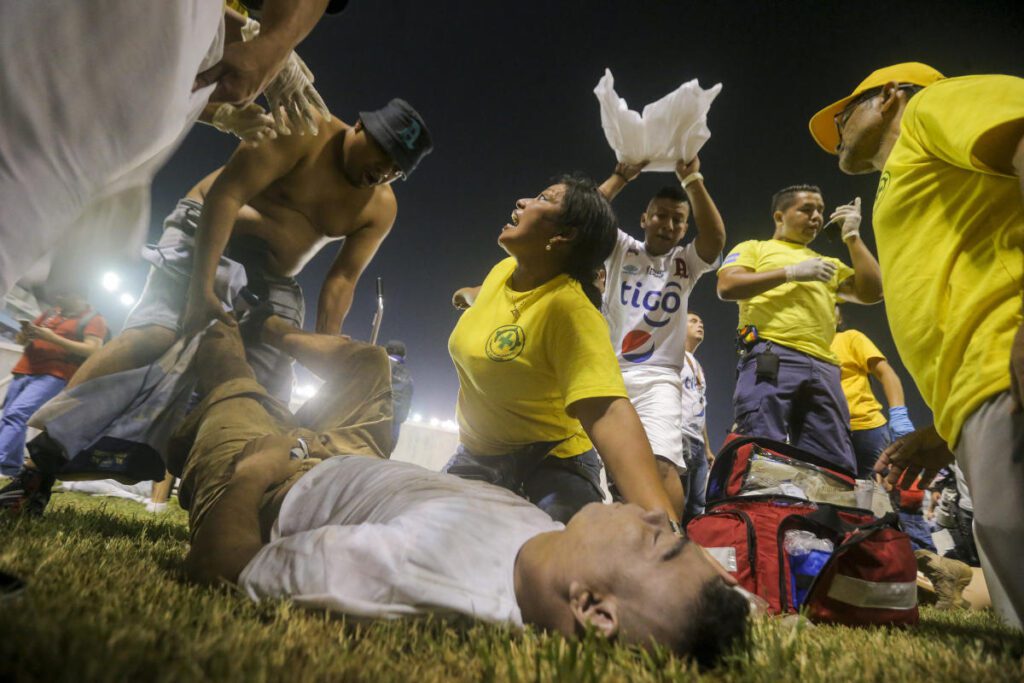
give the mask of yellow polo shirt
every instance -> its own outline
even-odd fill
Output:
[[[1012,340],[1021,322],[1021,298],[1024,273],[1024,212],[1019,181],[1008,168],[996,169],[991,166],[1000,150],[1010,155],[1024,132],[1024,79],[1007,76],[974,76],[942,80],[924,89],[909,101],[900,125],[900,133],[880,177],[873,217],[889,322],[901,358],[933,413],[938,433],[953,446],[966,419],[989,398],[1010,388],[1009,362]]]
[[[513,257],[498,263],[486,278],[472,307],[463,313],[449,338],[449,351],[459,376],[460,386],[457,411],[461,443],[474,455],[501,455],[538,441],[563,441],[551,452],[558,457],[572,457],[593,448],[579,421],[571,415],[571,405],[584,398],[627,396],[607,324],[599,310],[588,300],[579,284],[564,274],[528,292],[515,292],[507,284],[517,264]]]
[[[775,270],[813,258],[820,258],[835,263],[837,270],[829,282],[793,282],[785,283],[754,297],[739,301],[739,328],[749,325],[755,325],[760,337],[807,354],[824,361],[838,365],[838,360],[830,347],[836,324],[834,309],[840,284],[854,273],[853,269],[838,259],[821,255],[806,246],[775,239],[761,241],[753,240],[739,243],[723,261],[719,271],[735,267],[744,267],[756,272]]]
[[[867,336],[855,329],[835,333],[831,348],[840,361],[842,389],[849,405],[851,429],[855,431],[872,429],[885,425],[887,421],[870,385],[871,362],[886,360],[884,356]]]

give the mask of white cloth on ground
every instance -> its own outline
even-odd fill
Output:
[[[223,48],[223,2],[219,0],[179,0],[175,2],[139,2],[135,0],[94,0],[90,2],[34,0],[4,3],[0,33],[0,167],[0,294],[5,292],[38,261],[48,257],[92,263],[135,254],[148,229],[150,184],[154,175],[178,146],[205,106],[214,86],[191,92],[196,74],[220,60]]]
[[[64,490],[89,495],[103,496],[123,498],[142,503],[146,503],[151,495],[153,482],[148,480],[132,484],[123,484],[117,481],[108,479],[89,481],[68,481],[61,484]]]
[[[644,428],[654,454],[672,462],[681,473],[687,470],[682,442],[681,378],[678,370],[656,366],[640,366],[623,370],[622,375],[627,392]]]
[[[685,361],[681,373],[682,397],[682,429],[684,436],[703,442],[706,419],[706,380],[700,363],[691,352],[685,351]]]
[[[269,543],[248,563],[238,582],[253,599],[288,597],[300,605],[333,610],[357,617],[392,618],[431,613],[458,614],[493,623],[523,624],[513,584],[515,559],[524,543],[539,534],[564,528],[531,503],[500,487],[434,472],[412,464],[358,456],[329,458],[301,477],[286,496]]]
[[[693,241],[684,246],[677,246],[661,256],[649,255],[643,242],[620,230],[615,247],[605,263],[607,276],[603,310],[609,324],[611,339],[623,371],[640,366],[656,366],[674,369],[677,374],[681,371],[686,347],[688,303],[689,295],[701,275],[717,267],[720,262],[720,256],[711,264],[705,263],[697,252]]]
[[[707,114],[712,103],[722,88],[720,83],[706,90],[701,88],[696,79],[686,82],[664,97],[644,107],[642,114],[629,109],[625,99],[619,97],[614,88],[614,79],[610,70],[606,69],[594,92],[599,102],[602,127],[609,145],[615,153],[618,161],[635,163],[646,160],[650,162],[643,171],[673,171],[678,160],[691,161],[711,136],[707,121]]]

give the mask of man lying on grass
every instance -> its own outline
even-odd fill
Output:
[[[170,468],[181,472],[180,502],[189,510],[192,545],[185,562],[188,575],[199,582],[237,582],[252,598],[289,597],[300,605],[325,608],[355,616],[389,618],[430,613],[465,615],[491,623],[531,624],[572,636],[591,626],[612,640],[647,645],[655,642],[709,665],[746,631],[747,601],[728,585],[735,582],[695,544],[673,534],[664,513],[649,513],[633,505],[588,505],[563,527],[533,504],[504,489],[384,459],[391,449],[389,363],[384,348],[299,331],[271,316],[262,330],[264,340],[285,350],[327,382],[294,418],[255,381],[236,330],[219,323],[209,328],[197,354],[198,371],[206,397],[174,437]]]

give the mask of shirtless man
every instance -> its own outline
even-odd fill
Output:
[[[88,380],[154,362],[183,334],[193,334],[214,317],[234,325],[229,312],[238,308],[242,285],[270,307],[263,307],[301,328],[305,303],[294,277],[326,243],[345,238],[319,294],[316,327],[317,333],[338,334],[352,301],[355,285],[394,222],[398,204],[389,183],[408,175],[431,149],[430,134],[418,113],[404,101],[396,98],[379,111],[363,112],[353,126],[334,118],[319,121],[320,133],[315,136],[283,136],[254,145],[241,144],[226,165],[198,183],[167,218],[160,243],[144,251],[144,258],[153,263],[144,292],[126,320],[122,334],[84,364],[69,383],[68,390]],[[248,358],[262,384],[275,396],[287,401],[291,388],[291,359],[255,338],[247,347]]]

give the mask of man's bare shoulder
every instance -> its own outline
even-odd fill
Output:
[[[396,218],[398,205],[396,196],[390,185],[381,185],[374,188],[373,195],[368,203],[364,212],[367,227],[388,231]]]

